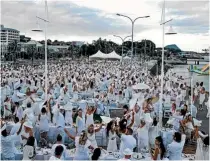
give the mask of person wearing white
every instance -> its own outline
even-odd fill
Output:
[[[4,105],[4,114],[3,118],[7,118],[7,117],[11,116],[12,113],[11,108],[11,103],[9,97],[6,97],[6,98],[3,105]]]
[[[57,146],[56,146],[54,155],[50,157],[49,161],[61,160],[59,161],[63,160],[61,159],[62,155],[62,154],[64,150],[63,146],[59,145]]]
[[[15,113],[14,111],[13,115],[17,115],[15,116],[19,118],[19,120],[22,120],[23,116],[23,106],[25,105],[21,105],[20,107],[19,102],[15,102],[14,105],[15,103]]]
[[[107,151],[112,152],[118,151],[117,150],[117,143],[116,139],[117,135],[116,134],[115,123],[116,122],[112,121],[108,123],[107,126],[107,132],[108,142]]]
[[[91,150],[95,149],[91,146],[91,142],[88,140],[87,133],[83,130],[80,134],[80,136],[76,136],[76,137],[71,135],[67,129],[64,129],[64,130],[68,136],[69,137],[74,140],[75,140],[76,151],[75,153],[74,160],[89,160],[89,152],[88,154],[89,149],[93,149]]]
[[[149,132],[148,130],[149,136],[149,147],[154,148],[155,146],[155,138],[160,135],[160,128],[158,123],[155,117],[153,120],[152,126],[149,127]]]
[[[138,128],[140,124],[140,120],[142,113],[142,109],[141,108],[143,107],[138,107],[140,106],[136,104],[134,107],[134,113],[135,111],[134,118],[134,127]]]
[[[54,156],[55,156],[55,150],[57,146],[62,146],[64,150],[63,151],[61,158],[61,160],[65,160],[65,159],[67,155],[66,146],[62,143],[63,141],[61,140],[63,140],[62,136],[58,134],[56,143],[52,146],[51,155]]]
[[[10,130],[10,135],[14,135],[16,132],[17,134],[17,132],[21,125],[21,123],[20,123],[18,118],[16,116],[14,122],[15,123],[12,127],[11,132]]]
[[[174,135],[174,139],[172,143],[168,145],[167,150],[167,155],[169,158],[169,160],[182,160],[182,157],[181,157],[184,144],[183,144],[182,140],[182,136],[179,132],[175,132]]]
[[[30,161],[34,160],[34,159],[36,155],[36,151],[34,150],[36,150],[35,145],[35,138],[32,136],[28,138],[26,145],[23,146],[23,160],[32,160]]]
[[[198,128],[196,125],[195,131],[196,135],[195,133],[197,140],[197,145],[195,157],[195,160],[209,160],[209,136],[199,131],[198,132]]]
[[[123,155],[123,151],[128,148],[133,150],[136,146],[136,140],[133,136],[133,130],[129,128],[127,128],[127,130],[126,134],[122,134],[120,140],[121,140],[120,147],[120,151],[119,151],[121,155]]]
[[[82,117],[82,109],[79,109],[77,118],[76,119],[76,132],[79,136],[81,132],[81,131],[85,130],[85,126],[84,119]]]
[[[58,108],[59,112],[58,110],[58,116],[57,114],[55,121],[56,119],[56,124],[57,130],[56,137],[59,133],[63,138],[65,137],[64,129],[65,125],[65,119],[63,114],[64,112],[64,107],[63,106],[59,106],[59,110]],[[64,142],[64,141],[63,139],[63,144]]]
[[[40,139],[41,144],[46,146],[47,144],[47,137],[49,129],[49,118],[47,114],[48,112],[44,106],[41,110],[41,113],[38,118],[39,122]]]
[[[85,124],[87,129],[89,126],[89,125],[94,124],[93,116],[96,110],[96,108],[94,108],[94,103],[92,102],[88,102],[88,106],[89,106],[86,113],[86,119]]]
[[[23,118],[26,118],[26,121],[28,121],[32,123],[32,125],[34,125],[36,120],[34,115],[33,110],[31,107],[31,103],[27,103],[27,107],[23,112]]]
[[[6,129],[6,124],[1,121],[1,159],[4,160],[15,160],[15,146],[14,142],[19,138],[18,134],[19,135],[22,129],[23,123],[24,123],[22,120],[21,125],[18,131],[18,132],[13,135],[8,135]]]
[[[142,117],[141,121],[140,126],[137,130],[138,136],[138,152],[142,151],[140,150],[143,149],[148,149],[149,147],[149,128],[150,126],[148,122],[146,122]]]
[[[199,95],[199,109],[202,110],[203,110],[203,105],[205,98],[206,94],[205,93],[205,88],[203,87],[201,87]]]
[[[65,124],[68,125],[73,125],[72,111],[72,107],[73,108],[71,103],[69,102],[64,106],[65,110]]]
[[[97,132],[99,132],[102,127],[102,123],[99,128],[95,129],[94,130],[94,125],[92,124],[88,127],[87,131],[87,135],[88,139],[91,143],[91,145],[93,148],[97,148],[98,147],[97,144],[95,134]]]
[[[124,157],[123,158],[118,160],[119,161],[130,161],[132,156],[133,152],[131,149],[127,148],[123,151]]]

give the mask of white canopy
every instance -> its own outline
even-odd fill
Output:
[[[108,59],[117,59],[121,60],[123,58],[114,51],[110,53],[105,55],[105,58]]]
[[[131,58],[127,56],[126,56],[122,59],[126,60],[130,60]]]
[[[89,58],[94,59],[103,59],[107,56],[104,55],[107,55],[103,53],[99,50],[97,53],[89,57]]]

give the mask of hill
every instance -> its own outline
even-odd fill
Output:
[[[181,52],[181,50],[176,44],[173,44],[165,46],[166,49],[173,50],[180,52]]]

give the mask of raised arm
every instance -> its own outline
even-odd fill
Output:
[[[25,121],[25,119],[21,121],[21,125],[18,131],[17,130],[17,135],[19,135],[22,129],[22,127]]]
[[[99,132],[101,129],[103,125],[102,123],[96,130],[95,128],[95,132]]]
[[[134,122],[134,110],[132,113],[132,118],[131,122],[127,127],[131,128],[133,126]]]
[[[67,129],[65,127],[64,130],[65,132],[68,136],[69,137],[73,140],[75,140],[75,136],[71,135]]]

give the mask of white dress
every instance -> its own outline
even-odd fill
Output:
[[[199,102],[200,105],[202,105],[205,99],[205,92],[204,94],[200,93]]]
[[[7,117],[13,113],[11,112],[11,105],[10,102],[4,102],[4,118]],[[7,109],[5,108],[6,105]],[[8,110],[7,109],[8,109]]]
[[[82,131],[82,130],[86,130],[85,129],[84,119],[78,116],[77,115],[76,121],[77,131],[79,135]]]
[[[72,113],[72,111],[71,110],[67,110],[65,113],[65,123],[71,125],[73,124]]]
[[[109,136],[107,150],[109,152],[116,152],[117,150],[117,146],[116,135],[115,131],[113,134],[110,130],[109,132]]]
[[[88,115],[90,114],[86,114],[86,127],[87,129],[89,125],[94,124],[93,116],[93,112],[92,114]]]
[[[95,132],[92,134],[87,133],[88,139],[91,143],[91,146],[95,147],[94,148],[94,149],[98,147],[97,144],[95,136]]]
[[[79,142],[79,137],[76,137],[75,140],[76,151],[75,153],[74,160],[89,160],[89,152],[88,154],[89,150],[88,148],[91,144],[92,143],[88,140],[87,140],[85,145],[80,145]]]
[[[149,147],[149,137],[148,128],[146,124],[144,127],[140,128],[137,130],[138,134],[138,152],[142,151],[141,150],[141,149],[146,148],[148,149]]]
[[[49,130],[49,119],[47,115],[47,114],[42,115],[42,113],[40,117],[40,121],[39,128],[40,132],[48,132]]]
[[[155,138],[160,135],[160,128],[157,124],[157,126],[151,126],[149,129],[149,143],[152,148],[154,148],[155,144]]]
[[[206,147],[206,145],[205,147],[201,138],[198,138],[197,141],[197,147],[195,156],[195,160],[209,160],[209,146]]]

